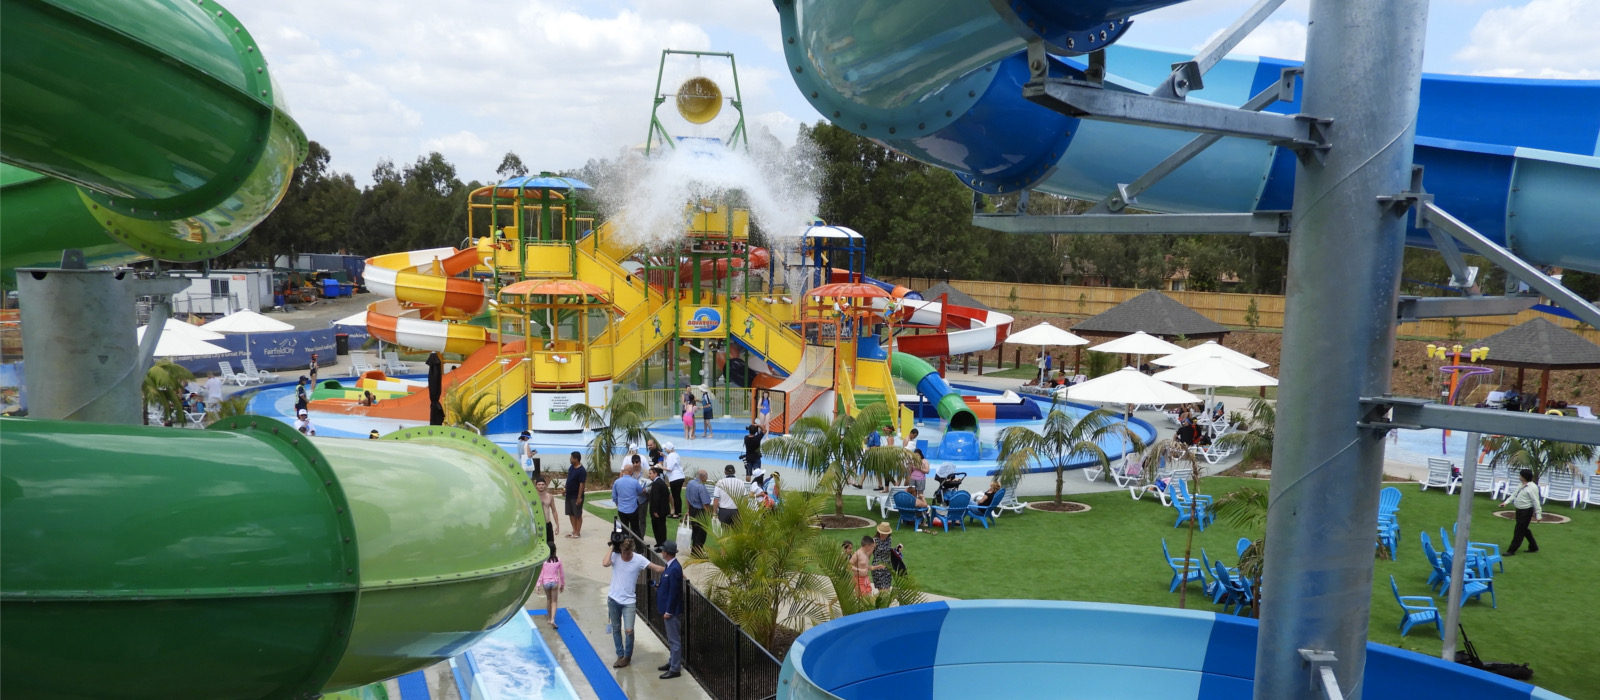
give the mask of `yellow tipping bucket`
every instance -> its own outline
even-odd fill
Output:
[[[676,97],[677,110],[683,118],[692,123],[704,124],[711,121],[719,114],[722,102],[722,94],[717,84],[710,79],[702,76],[688,79],[678,89]]]

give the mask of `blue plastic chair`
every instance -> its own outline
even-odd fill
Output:
[[[1486,552],[1476,548],[1469,542],[1467,553],[1466,570],[1469,574],[1484,578],[1492,577],[1492,569],[1486,559]],[[1448,558],[1453,558],[1455,554],[1453,539],[1444,528],[1440,527],[1439,532],[1441,539],[1441,551]]]
[[[1196,520],[1199,530],[1203,532],[1206,526],[1214,521],[1215,515],[1211,508],[1212,498],[1208,495],[1190,495],[1185,482],[1180,479],[1172,479],[1171,483],[1175,484],[1172,496],[1172,503],[1177,512],[1174,528],[1192,519]]]
[[[1401,540],[1401,531],[1397,514],[1380,512],[1377,521],[1378,540],[1389,547],[1391,555],[1391,560],[1398,560],[1398,547]]]
[[[1419,533],[1425,557],[1433,570],[1427,582],[1429,586],[1437,592],[1442,590],[1443,586],[1448,584],[1449,570],[1442,565],[1442,558],[1438,552],[1433,546],[1426,531]]]
[[[912,525],[914,529],[920,526],[929,511],[927,507],[918,508],[915,504],[915,496],[907,491],[897,491],[893,497],[894,505],[899,514],[898,520],[895,527],[896,531],[900,525],[908,523]]]
[[[1001,488],[991,496],[987,504],[981,505],[969,502],[966,511],[966,517],[976,520],[987,529],[994,520],[994,516],[1006,493],[1006,489]]]
[[[1186,584],[1191,581],[1199,581],[1202,585],[1202,589],[1206,590],[1206,581],[1201,562],[1193,559],[1175,558],[1171,555],[1164,537],[1161,541],[1164,558],[1174,573],[1169,588],[1169,592],[1175,592],[1180,585]]]
[[[1236,556],[1242,557],[1246,551],[1253,543],[1248,537],[1240,537],[1236,543]]]
[[[1392,514],[1398,512],[1401,499],[1403,495],[1399,489],[1393,486],[1384,488],[1380,491],[1379,512],[1381,514],[1387,513]]]
[[[1218,584],[1225,590],[1221,601],[1224,611],[1229,603],[1235,605],[1233,615],[1239,615],[1252,601],[1249,582],[1240,577],[1231,574],[1221,562],[1215,562],[1213,571]]]
[[[943,529],[947,534],[952,521],[960,526],[963,532],[965,531],[965,520],[967,509],[970,504],[971,494],[965,491],[957,491],[945,506],[932,506],[931,510],[935,516],[942,518]]]
[[[1481,557],[1486,565],[1482,573],[1487,576],[1492,576],[1493,571],[1492,567],[1498,566],[1500,572],[1504,572],[1504,567],[1500,547],[1497,543],[1481,542],[1476,542],[1468,540],[1469,549]],[[1456,526],[1452,524],[1451,535],[1455,533]]]
[[[1216,579],[1206,584],[1206,594],[1214,604],[1220,603],[1221,599],[1226,595],[1227,591],[1225,583]],[[1206,550],[1202,547],[1201,560],[1204,572],[1214,572],[1213,562],[1209,558]],[[1216,564],[1221,566],[1230,576],[1238,576],[1237,568],[1222,565],[1221,561],[1217,559]]]
[[[1391,588],[1393,593],[1402,610],[1402,618],[1399,625],[1402,636],[1406,635],[1413,626],[1420,623],[1432,622],[1436,627],[1436,631],[1442,640],[1442,627],[1437,608],[1432,598],[1428,596],[1402,596],[1399,592],[1394,577],[1390,574]]]
[[[1463,577],[1462,593],[1457,607],[1463,607],[1470,600],[1481,600],[1481,595],[1486,592],[1490,594],[1492,608],[1498,608],[1492,578],[1471,576],[1469,567]],[[1453,560],[1449,554],[1440,554],[1439,559],[1443,574],[1443,581],[1440,588],[1440,593],[1444,595],[1450,584],[1450,572],[1452,568]]]

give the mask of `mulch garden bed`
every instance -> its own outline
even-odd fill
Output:
[[[1546,512],[1541,517],[1531,521],[1532,523],[1553,524],[1563,524],[1572,522],[1570,517]],[[1501,511],[1496,511],[1492,514],[1496,517],[1509,520],[1515,520],[1516,514],[1515,510],[1505,510]]]
[[[1081,502],[1064,501],[1058,504],[1053,501],[1035,501],[1026,503],[1026,507],[1032,510],[1036,510],[1049,512],[1068,513],[1086,512],[1092,509],[1090,506]]]
[[[843,515],[839,516],[828,514],[817,517],[817,521],[823,529],[858,529],[875,525],[876,521],[863,517],[851,515]]]

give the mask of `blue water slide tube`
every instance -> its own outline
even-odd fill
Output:
[[[1136,178],[1193,137],[1189,133],[1068,117],[1024,100],[1020,88],[1029,75],[1023,50],[1027,38],[1040,35],[1056,53],[1047,69],[1056,77],[1081,77],[1084,64],[1070,56],[1113,43],[1129,31],[1130,16],[1173,3],[1105,0],[976,3],[928,0],[868,0],[846,3],[817,0],[777,0],[789,72],[811,103],[833,123],[933,165],[952,170],[971,188],[988,194],[1033,189],[1096,201]],[[1441,207],[1530,262],[1600,272],[1600,209],[1583,205],[1600,187],[1600,81],[1536,80],[1424,74],[1416,133],[1415,163],[1426,167],[1425,185]],[[1290,151],[1249,139],[1225,138],[1137,197],[1140,208],[1165,212],[1221,212],[1289,209],[1296,161]],[[1207,72],[1204,91],[1189,94],[1191,101],[1236,106],[1275,82],[1295,62],[1265,58],[1229,58]],[[1116,44],[1107,49],[1106,89],[1147,93],[1190,55]],[[1413,229],[1407,243],[1431,247],[1427,233]],[[1292,114],[1299,103],[1278,103],[1267,110]]]

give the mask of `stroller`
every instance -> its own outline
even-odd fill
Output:
[[[1495,662],[1485,662],[1479,657],[1474,645],[1468,637],[1463,626],[1458,624],[1458,629],[1464,648],[1455,652],[1456,662],[1520,681],[1528,681],[1533,676],[1533,672],[1527,664]]]
[[[945,477],[936,477],[938,484],[938,488],[936,492],[936,501],[943,504],[949,503],[949,498],[953,496],[955,492],[959,490],[962,483],[966,476],[966,472],[954,472]]]

